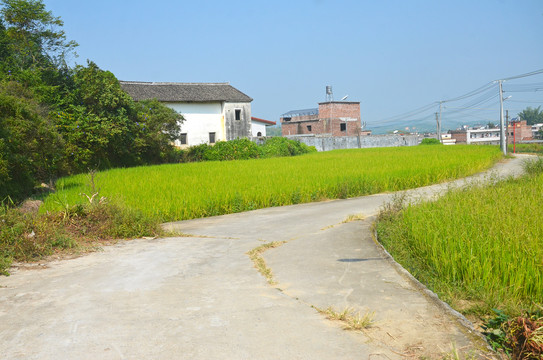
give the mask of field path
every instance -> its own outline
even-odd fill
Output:
[[[166,224],[167,227],[191,235],[186,237],[127,241],[79,258],[48,263],[38,269],[16,268],[11,277],[0,277],[0,358],[5,359],[354,359],[376,359],[435,358],[455,347],[465,353],[484,350],[483,343],[453,314],[415,283],[382,252],[372,239],[370,225],[380,206],[391,199],[391,193],[349,199],[264,209],[243,213]],[[375,313],[375,325],[364,332],[344,331],[341,324],[327,320],[314,307],[325,309],[330,306],[342,311],[346,307]],[[469,179],[407,191],[408,195],[430,197],[441,193],[449,186],[459,186],[469,181],[520,174],[522,156],[494,166],[492,177],[484,174]],[[254,268],[246,252],[269,241],[287,241],[283,245],[263,253],[267,264],[272,269],[277,285],[271,287]],[[356,214],[364,220],[342,222],[350,215]]]

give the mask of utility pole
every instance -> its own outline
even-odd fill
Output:
[[[502,84],[503,80],[498,80],[499,85],[499,89],[500,111],[500,148],[505,156],[506,154],[507,156],[507,145],[505,139],[505,134],[506,130],[504,124],[503,103],[503,91]]]
[[[441,142],[440,130],[439,117],[439,113],[437,112],[435,113],[436,119],[436,130],[438,142],[439,141]]]
[[[510,135],[509,134],[509,119],[508,110],[504,110],[506,111],[505,119],[506,137],[506,146],[509,144],[508,139]]]
[[[439,104],[439,112],[438,129],[438,140],[442,143],[441,131],[442,117],[442,105],[443,101],[440,101]]]

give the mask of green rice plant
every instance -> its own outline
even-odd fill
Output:
[[[114,169],[97,173],[95,177],[96,186],[100,188],[100,195],[162,221],[171,221],[211,216],[262,208],[330,199],[351,197],[418,187],[466,176],[484,170],[501,158],[498,147],[455,146],[451,147],[406,147],[340,150],[289,157],[261,159],[174,164],[124,169]],[[85,174],[60,179],[57,184],[58,193],[45,199],[42,211],[53,211],[60,208],[54,201],[55,196],[72,205],[84,201],[79,194],[89,192]]]
[[[469,314],[476,306],[481,315],[490,314],[492,308],[500,308],[509,314],[517,314],[532,309],[543,302],[543,227],[541,223],[543,216],[543,174],[533,176],[526,176],[520,179],[503,181],[491,186],[474,186],[468,189],[451,191],[438,201],[406,206],[402,211],[383,213],[376,227],[379,239],[394,257],[416,277],[440,295],[454,307],[458,304],[466,303],[474,305],[458,309]]]
[[[528,144],[516,144],[515,147],[515,152],[520,153],[543,154],[543,144],[539,143],[532,143]],[[508,150],[511,154],[512,153],[514,148],[512,144],[508,144]]]

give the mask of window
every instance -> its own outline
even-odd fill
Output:
[[[341,123],[340,126],[340,131],[346,131],[346,123]]]
[[[291,121],[291,117],[285,117],[284,116],[283,121],[288,122],[286,121]]]
[[[261,137],[262,135],[261,131],[260,133],[259,131],[257,134],[258,137]]]
[[[187,145],[187,133],[181,133],[180,136],[180,141],[181,145]]]
[[[312,126],[311,125],[307,125],[307,129],[310,133],[312,130]]]
[[[241,120],[241,109],[235,109],[235,120]]]
[[[209,132],[209,143],[211,144],[215,143],[215,134],[217,133],[213,132]]]

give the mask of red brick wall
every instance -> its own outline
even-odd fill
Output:
[[[451,137],[452,139],[456,139],[456,143],[467,143],[467,132],[465,131],[451,131]]]
[[[319,111],[318,118],[314,115],[308,115],[292,117],[290,121],[285,121],[281,117],[282,131],[282,135],[309,134],[332,134],[332,136],[355,136],[359,134],[361,124],[360,115],[360,102],[342,102],[329,102],[319,103]],[[357,119],[354,121],[344,121],[339,118],[344,118]],[[341,124],[345,124],[346,128],[343,132],[341,129]],[[311,126],[311,131],[308,130],[307,126]]]

